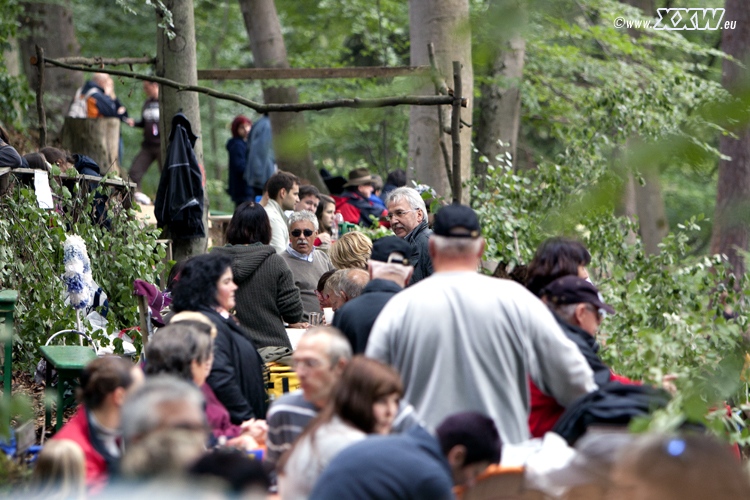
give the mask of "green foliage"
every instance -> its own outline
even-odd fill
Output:
[[[17,129],[23,129],[22,118],[25,112],[33,102],[33,98],[25,78],[11,76],[8,72],[4,57],[0,57],[0,118],[0,124],[11,125]],[[11,40],[17,35],[18,27],[17,17],[23,12],[22,4],[17,0],[6,0],[0,7],[0,55],[11,48]]]
[[[152,227],[142,227],[133,209],[126,209],[114,196],[110,196],[107,214],[111,221],[111,231],[94,222],[91,209],[95,195],[99,192],[111,195],[110,188],[102,185],[89,193],[75,182],[70,189],[53,176],[51,183],[56,205],[56,210],[45,210],[38,208],[33,190],[17,181],[11,187],[11,191],[0,199],[0,280],[6,288],[17,290],[20,294],[15,314],[16,335],[14,339],[14,352],[16,361],[24,370],[31,370],[39,358],[37,349],[54,332],[75,327],[75,312],[64,304],[65,290],[60,276],[64,273],[62,244],[68,234],[75,234],[83,238],[87,246],[94,280],[107,294],[110,306],[107,333],[111,334],[127,327],[137,326],[139,322],[136,302],[132,294],[134,280],[139,279],[156,284],[163,267],[162,261],[166,253],[165,245],[155,243],[160,231]],[[110,342],[98,331],[93,337],[106,345]],[[140,338],[135,338],[136,346],[140,350]]]

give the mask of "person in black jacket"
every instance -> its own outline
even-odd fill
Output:
[[[219,400],[229,412],[233,423],[238,425],[247,420],[265,418],[266,406],[262,361],[252,342],[244,333],[233,316],[228,312],[235,306],[235,292],[238,286],[234,283],[231,267],[233,259],[224,255],[209,254],[192,258],[184,267],[173,293],[172,309],[177,312],[184,311],[195,311],[203,313],[216,325],[218,333],[214,345],[214,363],[207,382]]]
[[[429,251],[429,238],[432,232],[428,225],[428,216],[425,202],[415,188],[402,187],[394,190],[389,194],[385,201],[388,211],[387,217],[391,224],[391,228],[398,237],[403,239],[411,245],[411,252],[409,256],[409,261],[415,267],[410,284],[414,284],[433,274],[433,266]]]
[[[172,238],[182,239],[201,238],[205,237],[205,230],[203,222],[204,190],[204,175],[195,155],[193,148],[198,137],[192,131],[191,124],[184,114],[178,113],[173,117],[169,139],[170,143],[166,155],[165,167],[162,172],[155,202],[155,215],[158,227],[162,228],[168,225]]]
[[[375,240],[368,266],[371,279],[362,291],[361,295],[347,302],[336,311],[333,322],[333,326],[340,329],[349,341],[355,354],[364,353],[372,326],[385,305],[392,297],[403,289],[409,281],[414,269],[407,257],[411,251],[410,244],[395,236],[387,236]]]
[[[0,125],[0,167],[21,168],[28,168],[28,162],[25,166],[22,158],[15,149],[9,144],[10,140],[7,133],[4,128]]]

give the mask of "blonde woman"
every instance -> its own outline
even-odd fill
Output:
[[[40,453],[32,475],[32,482],[34,486],[34,498],[59,500],[84,500],[86,496],[85,473],[85,459],[84,454],[80,446],[71,440],[50,440]]]
[[[372,243],[371,239],[362,233],[357,231],[352,231],[344,234],[337,241],[333,243],[329,251],[330,260],[336,269],[349,269],[354,268],[367,270],[367,263],[372,251]]]

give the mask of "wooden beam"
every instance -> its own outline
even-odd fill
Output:
[[[198,80],[273,80],[296,79],[362,78],[383,78],[403,76],[413,77],[418,76],[430,76],[430,66],[403,66],[401,67],[352,67],[330,68],[263,68],[229,69],[198,70]]]
[[[452,168],[453,178],[452,185],[453,203],[460,204],[462,200],[461,158],[461,144],[460,139],[462,98],[460,97],[462,92],[461,63],[457,61],[453,61],[454,95],[455,95],[452,107],[452,122],[451,126],[452,146],[452,158],[453,164]]]
[[[102,68],[91,68],[63,63],[54,59],[45,59],[45,63],[71,70],[87,72],[97,72],[155,82],[182,91],[189,91],[201,93],[217,98],[236,102],[254,110],[259,113],[312,111],[345,107],[350,108],[373,108],[406,105],[430,106],[442,104],[450,105],[454,103],[455,98],[451,96],[403,96],[365,99],[356,98],[350,99],[340,99],[318,102],[290,104],[262,104],[235,94],[220,92],[210,88],[199,86],[182,84],[162,77],[139,74],[134,72]],[[464,98],[459,100],[462,106],[467,106],[468,100]]]

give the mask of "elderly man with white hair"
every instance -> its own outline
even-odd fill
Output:
[[[411,252],[408,259],[410,264],[414,266],[414,271],[410,283],[413,284],[433,274],[433,267],[429,252],[429,237],[432,233],[428,226],[427,210],[423,199],[414,188],[402,187],[391,191],[385,201],[388,212],[387,217],[395,234],[410,244]]]
[[[310,312],[320,312],[320,306],[316,294],[317,284],[322,274],[335,269],[326,253],[316,249],[313,244],[318,234],[318,221],[315,213],[305,210],[290,214],[288,221],[290,240],[286,250],[280,254],[293,273],[295,284],[299,289],[305,313],[302,321],[308,321]]]

